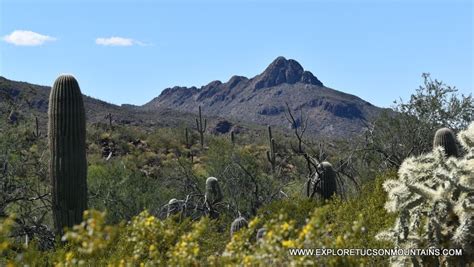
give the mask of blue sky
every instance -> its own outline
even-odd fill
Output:
[[[358,96],[378,106],[389,106],[400,97],[407,99],[422,82],[421,73],[426,72],[467,94],[473,92],[473,35],[473,5],[471,0],[427,0],[351,1],[347,0],[323,1],[255,1],[189,1],[162,1],[140,0],[131,1],[89,0],[84,1],[74,0],[52,1],[0,0],[0,75],[12,79],[50,86],[60,73],[73,73],[78,79],[83,93],[116,104],[143,104],[159,94],[165,88],[177,85],[188,86],[202,86],[213,80],[227,81],[232,75],[243,75],[249,77],[259,74],[277,56],[296,59],[305,69],[310,71],[329,87]]]

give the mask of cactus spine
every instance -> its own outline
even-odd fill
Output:
[[[231,225],[231,232],[230,230],[231,237],[238,231],[242,229],[242,228],[246,228],[248,227],[248,223],[246,219],[244,217],[240,216],[234,220]]]
[[[268,130],[269,144],[270,149],[271,150],[267,151],[267,158],[270,163],[271,163],[272,169],[274,172],[276,165],[276,147],[275,140],[273,139],[271,127],[272,126],[268,126]]]
[[[199,106],[199,118],[196,118],[196,128],[200,135],[200,139],[201,147],[202,149],[204,146],[204,133],[207,127],[207,119],[204,119],[204,125],[203,122],[201,108],[201,106]]]
[[[336,173],[333,168],[331,164],[329,162],[323,161],[325,162],[320,163],[318,167],[319,171],[319,178],[318,191],[320,198],[325,200],[329,199],[337,192]]]
[[[433,148],[440,146],[444,148],[445,153],[447,157],[452,157],[450,156],[458,157],[458,151],[455,138],[455,134],[454,133],[451,129],[447,128],[441,128],[436,131],[435,136],[433,142]]]
[[[82,95],[78,84],[75,78],[71,75],[62,75],[55,80],[49,99],[48,122],[48,130],[49,146],[51,157],[49,164],[49,168],[52,187],[52,206],[56,233],[61,234],[64,227],[70,227],[81,222],[84,210],[87,210],[87,183],[86,179],[87,173],[86,148],[85,140],[86,134],[85,112]]]

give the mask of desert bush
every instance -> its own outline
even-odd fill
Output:
[[[50,227],[52,220],[51,214],[50,193],[50,188],[47,177],[47,160],[48,154],[45,150],[47,141],[41,136],[36,138],[33,134],[34,125],[28,122],[22,121],[13,125],[5,124],[0,133],[0,218],[4,218],[15,213],[15,229],[10,235],[25,242],[39,241],[43,247],[49,247],[51,235]]]
[[[203,217],[194,221],[187,219],[182,220],[178,214],[162,220],[145,211],[133,217],[127,223],[108,224],[106,213],[91,210],[85,213],[84,222],[67,231],[62,239],[66,243],[58,243],[56,249],[41,253],[33,246],[25,247],[8,237],[14,223],[10,220],[3,221],[0,228],[0,239],[3,258],[0,264],[12,263],[17,264],[42,265],[46,264],[62,266],[79,264],[92,265],[164,265],[175,266],[204,265],[211,266],[234,265],[257,266],[266,265],[324,265],[333,266],[366,264],[370,265],[387,263],[384,257],[341,257],[289,256],[288,248],[370,248],[387,247],[388,243],[376,240],[374,235],[394,223],[394,215],[389,214],[383,208],[386,198],[382,185],[383,181],[395,175],[389,173],[381,176],[364,187],[360,196],[344,201],[338,198],[322,202],[301,198],[279,200],[263,206],[249,222],[249,228],[242,229],[230,237],[229,232],[233,217],[224,215],[216,220]],[[258,242],[255,237],[257,230],[263,226],[268,230]]]
[[[107,221],[116,223],[122,220],[129,220],[145,209],[154,210],[166,201],[165,196],[163,193],[167,189],[158,185],[157,181],[138,172],[133,171],[125,167],[121,161],[113,160],[103,164],[89,166],[88,171],[89,199],[89,207],[98,210],[107,210]]]
[[[405,158],[412,156],[416,156],[430,151],[434,134],[437,128],[448,127],[456,132],[467,127],[470,122],[474,120],[474,100],[471,94],[467,95],[458,95],[456,88],[445,84],[437,80],[432,80],[429,74],[423,74],[424,84],[417,89],[415,94],[412,94],[408,102],[399,101],[395,103],[394,108],[383,113],[369,125],[365,135],[364,156],[373,161],[377,168],[399,168]],[[370,155],[365,155],[369,152]]]

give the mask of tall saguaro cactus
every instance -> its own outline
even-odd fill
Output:
[[[34,138],[38,139],[41,135],[41,131],[39,129],[39,121],[37,116],[35,116],[35,129],[33,133]]]
[[[268,126],[269,145],[270,149],[271,150],[267,151],[267,158],[270,163],[271,163],[272,169],[274,172],[276,165],[276,146],[275,141],[273,138],[272,133],[271,126]]]
[[[207,127],[207,119],[204,119],[204,124],[203,122],[201,108],[201,106],[199,106],[199,118],[196,118],[196,128],[200,135],[200,139],[201,147],[202,149],[204,146],[204,133]]]
[[[232,130],[230,133],[230,137],[232,145],[235,146],[236,141],[235,138],[235,132]]]
[[[105,117],[105,119],[108,119],[109,123],[109,127],[111,131],[112,129],[113,115],[109,112]]]
[[[51,157],[49,164],[50,176],[52,187],[53,212],[55,228],[57,233],[61,234],[64,227],[70,227],[81,222],[83,213],[87,208],[87,173],[86,146],[85,142],[86,134],[85,111],[81,92],[77,80],[71,75],[62,75],[56,79],[50,94],[48,116],[48,130],[49,146]]]

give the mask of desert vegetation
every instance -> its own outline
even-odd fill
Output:
[[[1,119],[0,124],[0,265],[57,266],[223,266],[296,266],[319,265],[323,266],[436,265],[456,266],[474,264],[474,101],[471,96],[457,95],[455,89],[425,74],[423,84],[407,102],[401,102],[372,121],[367,121],[364,135],[343,139],[314,137],[305,131],[312,122],[299,110],[294,110],[288,104],[285,113],[291,127],[284,129],[268,126],[265,135],[250,138],[246,133],[211,134],[207,128],[206,111],[200,107],[194,124],[176,127],[151,127],[116,123],[110,113],[101,122],[86,124],[84,106],[78,82],[71,76],[61,76],[56,80],[50,95],[47,133],[38,126],[38,118],[25,112],[19,114],[16,107],[28,100],[21,96],[0,102]],[[463,250],[463,256],[418,256],[408,257],[328,256],[290,255],[289,248],[395,248],[458,248]]]

